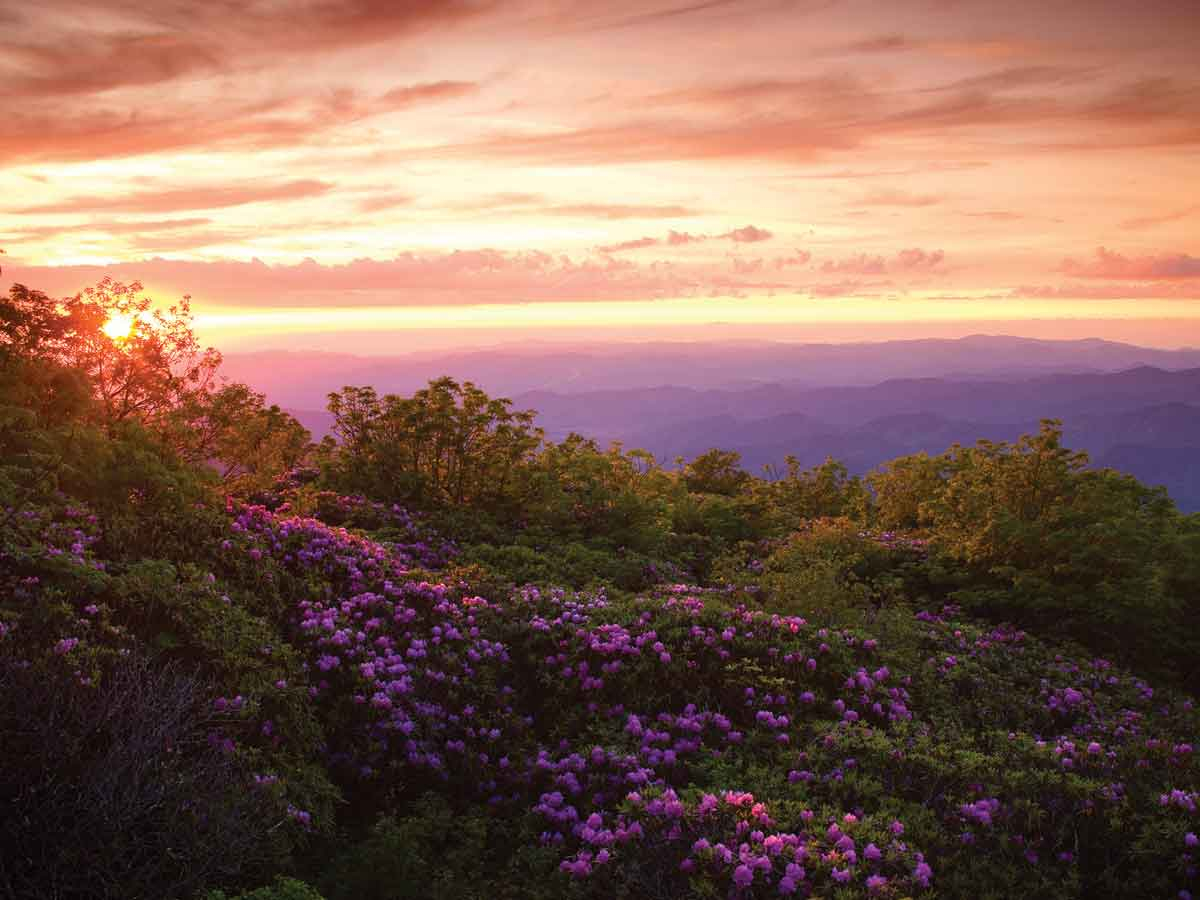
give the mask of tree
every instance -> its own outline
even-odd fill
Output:
[[[214,348],[202,348],[193,331],[189,297],[167,308],[154,308],[150,299],[141,295],[141,283],[122,284],[107,278],[68,301],[68,306],[88,327],[81,329],[73,346],[74,363],[89,375],[109,426],[133,417],[162,434],[171,430],[173,414],[186,409],[213,388],[222,357]],[[105,331],[105,324],[117,318],[130,322],[127,334],[115,336]]]
[[[240,493],[245,493],[266,488],[281,474],[295,467],[305,455],[310,445],[311,435],[296,419],[276,405],[267,406],[264,395],[241,383],[227,384],[215,391],[195,396],[178,420],[179,434],[175,440],[185,460],[198,465],[209,464],[216,469],[227,489]]]
[[[542,441],[542,432],[533,425],[533,411],[514,411],[508,398],[492,398],[472,383],[441,377],[407,398],[393,395],[378,396],[372,388],[347,387],[329,396],[328,410],[333,414],[336,442],[324,448],[330,475],[344,487],[390,501],[402,501],[425,507],[441,504],[486,507],[513,501],[520,469],[529,462]]]
[[[602,539],[613,546],[648,549],[661,538],[661,529],[657,527],[665,512],[665,499],[672,482],[670,475],[654,464],[652,456],[641,451],[626,451],[618,442],[603,451],[595,441],[573,433],[560,442],[548,444],[538,456],[529,477],[528,519],[533,523],[573,538]]]
[[[1088,469],[1087,455],[1061,446],[1061,422],[1046,419],[1037,434],[1023,436],[1016,443],[981,441],[974,447],[954,447],[938,460],[945,473],[944,487],[921,505],[920,518],[928,524],[936,553],[969,579],[958,595],[992,614],[1017,616],[1027,623],[1063,631],[1090,644],[1131,654],[1150,652],[1155,641],[1153,631],[1169,619],[1177,600],[1168,593],[1164,556],[1174,544],[1180,520],[1164,489],[1145,487],[1130,476],[1110,470]]]
[[[688,490],[693,492],[717,494],[732,496],[740,492],[750,480],[750,475],[741,467],[741,455],[737,452],[712,449],[694,459],[683,468],[683,476]]]
[[[885,463],[867,476],[867,482],[873,495],[872,502],[873,523],[880,528],[888,530],[915,530],[926,524],[921,512],[922,506],[934,502],[944,489],[946,476],[946,456],[930,457],[926,452],[895,459]]]
[[[844,464],[829,457],[820,465],[804,469],[796,457],[789,455],[786,459],[787,471],[785,476],[773,481],[760,483],[759,488],[766,496],[766,505],[770,510],[777,530],[784,532],[794,531],[808,521],[817,518],[861,515],[867,504],[867,492],[861,478],[850,475]]]
[[[214,467],[230,490],[260,488],[297,463],[309,445],[309,436],[300,424],[276,406],[268,406],[263,395],[242,384],[220,384],[216,375],[222,358],[216,350],[202,347],[193,330],[189,297],[168,308],[155,307],[136,282],[127,285],[107,279],[73,297],[58,301],[22,285],[13,285],[7,298],[0,301],[0,378],[17,408],[40,427],[97,425],[112,439],[136,425],[190,464]]]

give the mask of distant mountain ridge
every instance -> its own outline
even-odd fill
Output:
[[[1165,484],[1182,510],[1200,510],[1200,367],[1173,371],[1143,365],[1116,373],[1055,374],[1012,381],[956,381],[932,378],[887,380],[874,385],[806,389],[771,383],[733,390],[663,387],[572,393],[537,391],[513,396],[516,408],[537,410],[539,423],[555,441],[574,431],[603,442],[613,441],[648,450],[667,464],[679,456],[690,458],[714,447],[738,451],[750,471],[782,463],[789,454],[812,466],[831,456],[844,462],[852,472],[863,473],[892,458],[918,452],[940,453],[954,443],[971,444],[980,439],[1011,440],[1036,430],[1040,418],[1061,418],[1067,446],[1088,451],[1094,464],[1121,469],[1150,484]],[[318,436],[327,432],[333,421],[327,412],[302,410],[293,412]]]
[[[791,389],[843,386],[867,387],[892,379],[952,378],[957,381],[1013,381],[1064,373],[1103,374],[1147,366],[1170,371],[1200,367],[1200,349],[1164,350],[1095,339],[1060,341],[1004,336],[975,335],[958,339],[901,340],[850,344],[812,344],[734,341],[713,343],[687,342],[503,345],[486,350],[373,357],[345,354],[272,351],[227,354],[223,370],[229,377],[252,384],[282,405],[302,409],[323,408],[326,394],[347,384],[372,384],[381,392],[409,393],[442,374],[477,382],[492,394],[509,396],[537,391],[566,394],[676,386],[701,390],[742,390],[772,384]]]
[[[734,391],[670,387],[568,394],[549,392],[530,392],[513,397],[516,407],[537,409],[549,427],[581,429],[602,433],[623,423],[626,432],[631,422],[652,418],[658,426],[726,413],[742,421],[799,412],[831,424],[852,425],[900,414],[933,413],[946,418],[991,423],[1003,423],[1078,414],[1108,414],[1164,404],[1185,403],[1200,398],[1200,367],[1173,372],[1151,367],[1141,367],[1117,373],[1052,375],[1017,381],[951,381],[933,378],[887,380],[874,385],[801,389],[775,384]]]

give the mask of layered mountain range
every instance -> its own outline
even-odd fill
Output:
[[[1062,419],[1067,446],[1088,451],[1095,465],[1116,467],[1150,484],[1164,484],[1183,510],[1200,510],[1200,350],[1156,350],[1097,340],[1055,341],[976,336],[955,340],[892,341],[875,344],[662,344],[508,347],[446,355],[411,355],[391,358],[272,353],[233,356],[226,362],[227,375],[250,382],[293,413],[319,437],[328,432],[332,420],[322,409],[327,393],[347,384],[372,385],[381,392],[408,393],[441,374],[474,381],[490,393],[510,396],[516,408],[535,410],[549,438],[558,440],[571,432],[648,450],[665,463],[716,447],[740,452],[748,470],[781,464],[789,454],[809,466],[832,456],[859,474],[897,456],[923,451],[937,454],[954,443],[969,444],[979,439],[1010,440],[1037,429],[1039,419]]]

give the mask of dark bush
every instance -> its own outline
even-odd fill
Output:
[[[251,790],[235,763],[209,737],[219,722],[209,713],[203,683],[177,666],[144,659],[125,659],[93,687],[65,669],[39,667],[10,658],[0,661],[0,731],[5,737],[0,766],[0,844],[0,896],[14,900],[69,900],[73,898],[180,898],[210,885],[221,884],[269,865],[281,850],[278,823],[284,818],[267,795]]]

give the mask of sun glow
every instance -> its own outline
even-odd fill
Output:
[[[113,340],[122,340],[128,338],[136,325],[136,318],[128,314],[117,313],[110,316],[102,327],[103,333]]]

